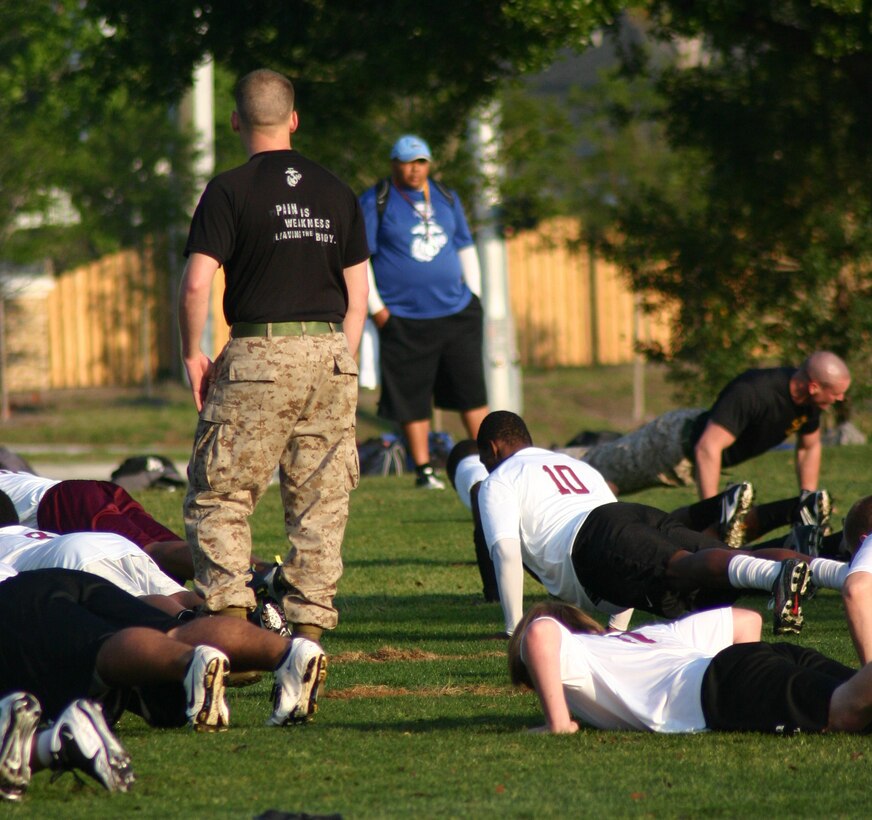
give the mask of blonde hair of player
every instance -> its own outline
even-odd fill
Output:
[[[539,617],[548,616],[562,624],[573,633],[602,635],[607,631],[596,621],[576,606],[561,601],[545,601],[533,605],[524,615],[513,632],[508,645],[508,662],[510,679],[513,684],[534,689],[533,683],[526,665],[521,657],[521,647],[524,634],[530,623]]]

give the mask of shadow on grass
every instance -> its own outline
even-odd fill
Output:
[[[374,596],[344,596],[336,599],[342,621],[336,636],[346,643],[353,644],[357,642],[372,644],[373,640],[388,642],[405,642],[423,645],[438,643],[467,643],[473,640],[493,640],[502,628],[503,618],[499,604],[484,602],[481,596],[465,595],[421,595]],[[366,623],[365,629],[360,628],[361,621]]]
[[[383,558],[363,559],[358,558],[344,559],[343,563],[346,568],[354,567],[356,568],[375,567],[419,566],[448,566],[457,567],[476,566],[475,561],[460,561],[435,557],[431,559],[418,557],[387,557]]]

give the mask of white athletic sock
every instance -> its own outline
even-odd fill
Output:
[[[824,558],[814,558],[809,563],[812,574],[812,581],[815,587],[841,590],[850,567],[848,563]]]
[[[52,742],[52,732],[49,730],[44,730],[37,733],[35,746],[36,756],[40,764],[46,768],[50,768],[53,761],[53,757],[51,748]]]
[[[781,562],[744,555],[737,555],[730,560],[728,567],[728,578],[730,583],[734,588],[755,589],[771,591],[781,569]]]

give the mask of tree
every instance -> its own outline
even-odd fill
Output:
[[[508,172],[506,217],[509,223],[530,224],[555,213],[578,216],[583,227],[579,240],[593,242],[622,266],[636,289],[673,300],[679,311],[669,349],[648,349],[650,358],[668,361],[688,400],[709,399],[727,379],[748,365],[767,360],[797,361],[816,347],[830,348],[848,358],[855,372],[855,395],[868,383],[872,353],[872,150],[872,37],[870,4],[804,0],[782,2],[654,0],[649,15],[632,18],[645,36],[634,36],[626,18],[610,28],[610,43],[617,61],[558,97],[543,96],[542,87],[514,89],[504,105]]]
[[[0,111],[11,135],[0,162],[0,232],[6,253],[23,260],[48,247],[53,257],[65,265],[147,233],[154,217],[170,223],[189,202],[185,175],[187,142],[174,134],[165,112],[176,106],[190,84],[194,68],[207,55],[214,56],[224,104],[233,78],[259,65],[285,72],[295,80],[303,125],[294,144],[361,189],[385,173],[388,146],[405,130],[421,130],[444,160],[443,169],[468,193],[476,181],[461,146],[469,113],[494,93],[501,80],[545,66],[560,47],[583,48],[593,28],[610,19],[622,4],[613,0],[488,0],[475,4],[429,4],[400,0],[367,5],[351,0],[233,3],[228,0],[157,0],[143,5],[120,0],[37,0],[0,6]],[[65,230],[49,225],[11,238],[21,213],[47,210],[60,183],[81,214],[81,228]],[[239,159],[233,148],[222,141],[218,156]],[[219,141],[230,136],[223,110]]]
[[[295,82],[302,125],[294,144],[360,190],[385,173],[388,146],[405,130],[419,130],[443,156],[454,158],[470,112],[494,94],[501,80],[545,66],[560,47],[583,48],[592,29],[611,18],[622,3],[611,0],[484,0],[480,2],[439,4],[394,0],[366,4],[353,0],[289,0],[283,3],[257,2],[241,4],[227,0],[154,0],[148,3],[131,3],[126,0],[89,0],[86,12],[100,21],[106,35],[91,61],[104,87],[127,86],[148,99],[177,100],[188,86],[194,66],[207,53],[234,77],[262,65],[288,74]]]
[[[815,348],[830,348],[847,358],[855,371],[855,395],[868,380],[872,337],[872,188],[872,34],[870,5],[827,0],[689,2],[685,0],[656,0],[651,5],[653,34],[662,41],[699,44],[697,62],[677,61],[662,70],[637,62],[654,77],[665,104],[657,115],[677,156],[694,157],[693,172],[683,175],[679,197],[660,185],[642,184],[619,206],[616,225],[623,240],[610,246],[639,288],[650,288],[677,301],[681,311],[668,356],[693,392],[706,394],[748,363],[769,359],[795,362]]]
[[[182,218],[191,190],[190,141],[173,122],[165,105],[133,98],[124,86],[105,91],[96,84],[91,55],[105,39],[99,21],[90,20],[77,0],[35,0],[26,4],[0,5],[0,111],[7,133],[0,159],[0,235],[5,260],[23,262],[50,257],[58,269],[125,247],[135,247]],[[57,218],[59,200],[68,212]]]

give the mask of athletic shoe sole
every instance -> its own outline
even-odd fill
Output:
[[[801,502],[800,509],[799,523],[806,525],[812,525],[820,527],[823,531],[827,530],[832,510],[832,501],[828,490],[820,490],[812,493],[807,498],[813,499],[813,507],[810,509]]]
[[[36,698],[29,693],[19,692],[9,695],[5,699],[9,713],[0,743],[0,797],[9,801],[16,802],[21,800],[31,779],[30,760],[32,743],[41,715],[41,707]]]
[[[262,628],[289,639],[291,634],[285,617],[277,601],[269,597],[264,597],[259,600],[255,609],[249,618],[251,622]]]
[[[746,481],[736,486],[735,496],[730,505],[734,508],[728,515],[726,508],[723,513],[721,540],[731,549],[740,549],[745,543],[745,519],[753,504],[755,492],[753,486]]]
[[[229,662],[223,658],[213,657],[207,664],[203,679],[203,685],[205,693],[203,704],[190,722],[194,730],[200,732],[210,732],[225,731],[228,727],[225,698],[225,677],[229,672]]]
[[[776,582],[774,591],[773,630],[775,635],[794,634],[800,634],[803,625],[802,600],[807,592],[811,576],[808,564],[794,559],[783,562],[783,567]]]
[[[327,670],[327,657],[320,652],[311,657],[308,662],[301,678],[301,688],[298,702],[284,721],[277,721],[273,715],[268,721],[268,725],[294,725],[309,722],[318,709],[317,699],[321,688],[326,680]],[[279,702],[280,687],[277,682],[272,689],[272,698],[275,705]]]

